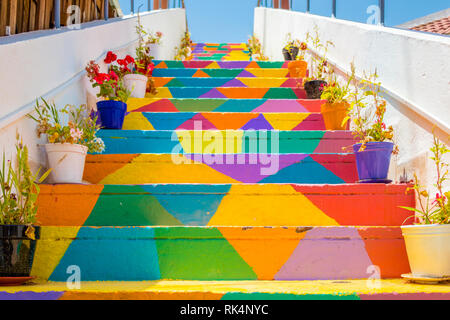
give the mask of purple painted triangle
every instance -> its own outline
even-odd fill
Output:
[[[222,61],[224,62],[218,61],[218,63],[221,68],[234,69],[243,69],[247,67],[249,63],[249,61]]]
[[[252,77],[256,77],[256,76],[249,72],[250,71],[244,70],[236,77],[244,77],[248,78]]]
[[[275,280],[320,280],[329,279],[333,280],[356,279],[367,277],[367,267],[373,264],[365,248],[364,240],[362,240],[356,228],[349,228],[331,227],[329,228],[314,228],[306,233],[305,237],[300,241],[297,247],[287,261],[275,276]],[[345,241],[337,241],[334,239],[349,239]]]
[[[228,82],[221,86],[222,87],[247,87],[246,85],[239,80],[238,79],[234,79],[229,81]]]
[[[251,120],[240,129],[243,130],[248,130],[252,129],[257,130],[273,130],[273,128],[263,115],[264,114],[260,114],[257,118]]]
[[[256,183],[269,176],[275,174],[284,168],[304,160],[309,155],[303,154],[219,154],[184,154],[187,158],[207,165],[213,169],[226,175],[238,181],[245,183]]]
[[[220,92],[215,88],[200,96],[199,98],[228,98]]]
[[[205,130],[218,129],[200,113],[198,113],[192,118],[188,120],[182,124],[176,129],[178,130]]]

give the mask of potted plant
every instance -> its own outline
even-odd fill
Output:
[[[339,84],[335,77],[329,84],[325,86],[322,92],[321,98],[327,102],[321,105],[321,111],[324,121],[326,130],[349,130],[348,112],[350,105],[347,100],[350,90],[350,86],[353,78],[349,77],[347,82],[345,86]]]
[[[249,52],[252,61],[268,61],[269,59],[262,52],[262,47],[260,42],[258,38],[254,35],[248,39],[247,44],[247,45]]]
[[[288,68],[290,77],[297,78],[302,78],[306,77],[306,74],[308,66],[307,62],[305,60],[305,53],[308,47],[306,43],[296,40],[298,50],[297,51],[296,58],[289,62],[288,64]]]
[[[76,107],[71,105],[67,105],[60,111],[69,117],[67,124],[63,124],[59,113],[55,104],[42,100],[44,104],[40,105],[36,101],[35,111],[37,116],[28,115],[38,123],[37,130],[37,136],[41,137],[44,133],[47,137],[48,143],[44,145],[48,157],[49,167],[52,169],[51,176],[54,183],[82,183],[85,160],[87,152],[94,153],[102,153],[105,147],[103,141],[95,135],[100,128],[96,123],[96,119],[85,115],[87,112],[85,106]]]
[[[414,174],[414,185],[411,189],[415,190],[418,208],[402,207],[403,208],[415,212],[414,216],[416,223],[413,225],[404,225],[401,227],[405,242],[407,253],[412,274],[403,276],[412,280],[421,281],[431,281],[450,280],[450,202],[449,204],[450,191],[444,189],[444,184],[448,179],[448,172],[449,164],[443,161],[443,156],[450,151],[447,146],[434,135],[433,145],[431,149],[432,154],[431,158],[435,164],[437,181],[435,185],[437,192],[433,201],[427,190],[420,185],[416,174]]]
[[[40,169],[34,174],[31,172],[28,161],[28,149],[17,134],[16,151],[16,160],[14,166],[11,161],[6,161],[4,152],[0,176],[0,186],[1,190],[0,199],[0,285],[16,285],[21,284],[31,279],[30,275],[36,247],[36,243],[39,238],[40,232],[39,227],[33,225],[36,221],[36,215],[37,209],[36,204],[39,191],[39,187],[35,181],[42,182],[47,176],[49,171],[46,172],[38,179]]]
[[[136,28],[136,33],[138,34],[139,44],[145,44],[145,47],[147,47],[149,52],[152,56],[152,58],[157,59],[161,59],[160,45],[163,34],[162,32],[158,31],[154,33],[146,30],[141,23],[140,16],[138,12],[138,20]]]
[[[289,61],[296,60],[297,56],[299,52],[299,47],[300,46],[296,45],[296,41],[290,41],[283,47],[282,51],[285,61]]]
[[[333,73],[333,71],[328,65],[326,57],[328,50],[328,46],[335,46],[331,41],[327,41],[324,45],[319,36],[318,28],[319,27],[315,26],[314,31],[314,37],[308,31],[307,36],[307,41],[311,42],[314,51],[312,55],[312,61],[311,65],[310,76],[305,79],[304,88],[306,92],[308,99],[320,99],[323,90],[327,83],[326,78],[327,80],[328,75]]]
[[[108,73],[101,73],[99,65],[93,61],[90,61],[86,68],[88,77],[91,82],[93,87],[100,87],[100,92],[96,95],[104,100],[97,102],[97,111],[103,128],[108,129],[121,129],[123,124],[125,114],[127,110],[127,105],[126,103],[131,93],[125,86],[123,82],[122,75],[116,73],[117,68],[112,68],[108,70]],[[132,60],[130,59],[125,59],[123,63],[126,64]],[[121,64],[120,68],[124,68],[125,66]],[[110,56],[111,62],[113,57]]]
[[[175,47],[176,54],[174,58],[176,60],[186,60],[190,58],[192,51],[191,47],[192,43],[189,32],[186,32],[181,40],[180,47]]]
[[[390,163],[391,155],[398,152],[398,148],[393,142],[394,135],[392,126],[387,127],[384,121],[384,117],[386,110],[386,101],[380,97],[380,83],[376,81],[378,76],[376,72],[370,75],[355,85],[354,90],[350,94],[350,102],[349,117],[354,122],[353,133],[359,143],[353,145],[353,150],[356,156],[357,169],[360,183],[390,183],[391,181],[387,179]],[[355,74],[354,67],[352,64],[352,74]],[[361,87],[362,93],[361,95],[359,87]],[[348,121],[347,117],[344,121]]]

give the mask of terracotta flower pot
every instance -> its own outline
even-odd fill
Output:
[[[290,77],[295,78],[302,78],[306,77],[306,73],[308,65],[306,61],[300,60],[296,61],[289,62],[288,67]]]
[[[348,108],[351,106],[346,102],[334,103],[326,103],[321,105],[321,111],[324,121],[326,130],[349,130],[349,120],[343,126],[342,121],[346,118],[348,113]]]

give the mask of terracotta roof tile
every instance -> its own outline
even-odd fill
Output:
[[[443,34],[450,34],[450,17],[448,17],[437,20],[411,28],[413,30]]]

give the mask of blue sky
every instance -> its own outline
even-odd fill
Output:
[[[253,10],[258,0],[185,0],[187,11],[189,28],[194,42],[245,42],[253,29]],[[386,26],[393,26],[445,9],[449,7],[449,0],[386,0]],[[370,5],[377,4],[379,0],[337,0],[337,18],[351,20],[365,23],[370,15],[365,12]],[[326,16],[331,16],[331,0],[311,0],[311,13]],[[297,11],[306,11],[306,0],[293,0],[293,9]],[[118,0],[125,14],[130,13],[130,0]],[[141,12],[147,10],[147,0],[135,0],[135,11],[142,4]]]

